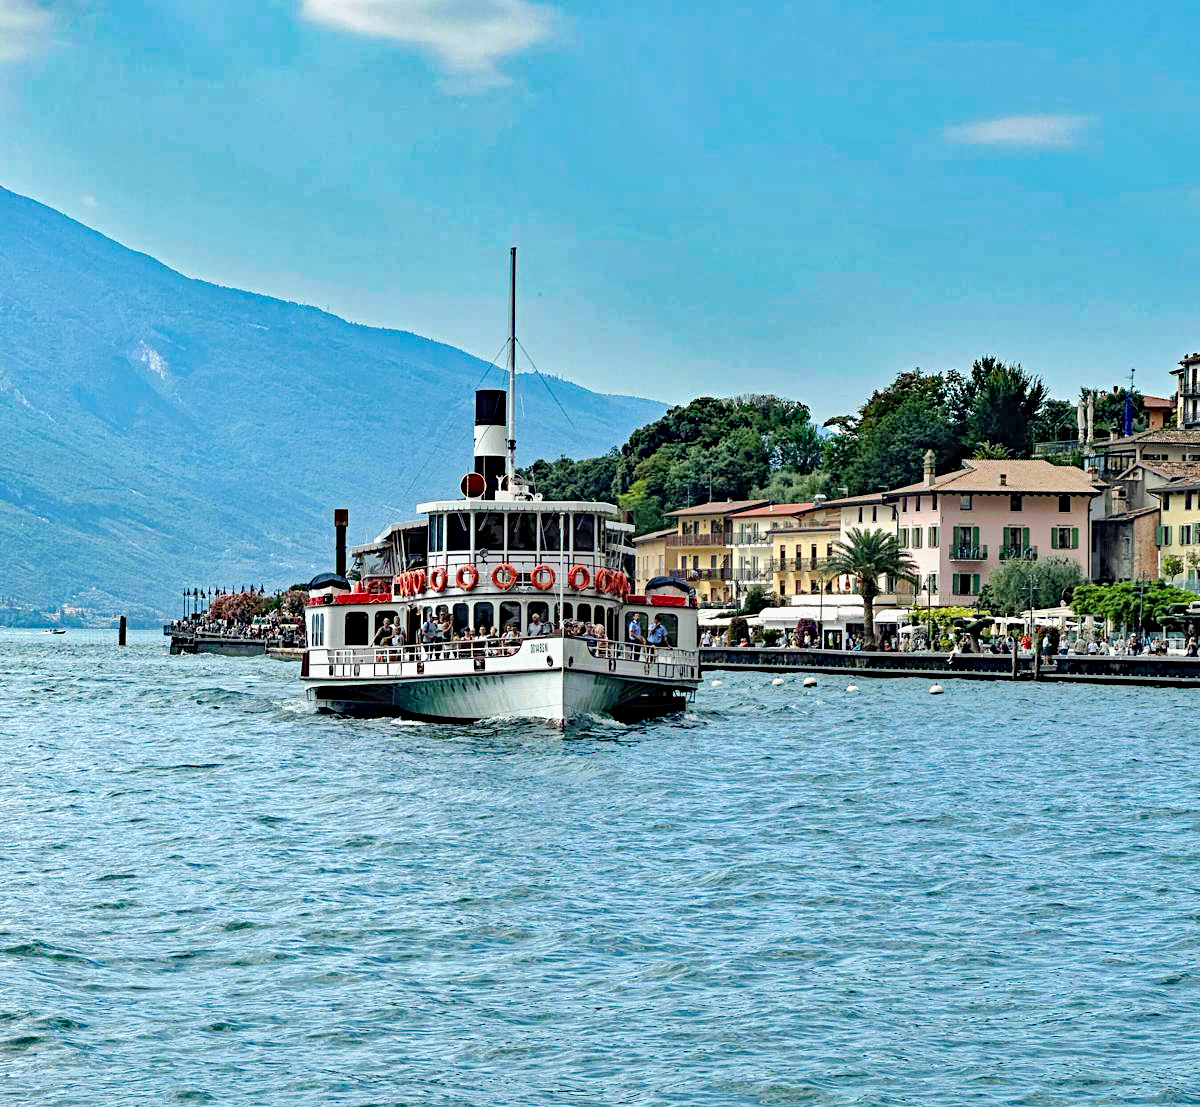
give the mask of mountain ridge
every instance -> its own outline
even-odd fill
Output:
[[[185,584],[287,583],[329,563],[329,508],[350,507],[352,536],[377,533],[419,501],[456,494],[458,478],[471,464],[472,390],[500,370],[452,346],[416,334],[350,322],[313,307],[188,277],[36,201],[0,188],[0,426],[9,447],[0,457],[0,551],[10,571],[6,591],[28,602],[56,603],[84,593],[171,612]],[[594,392],[560,377],[548,386],[522,373],[518,408],[521,461],[603,453],[666,409],[656,401]]]

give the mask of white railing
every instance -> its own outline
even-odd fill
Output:
[[[696,651],[602,640],[596,641],[558,635],[545,635],[539,637],[504,640],[495,639],[463,640],[400,646],[380,645],[333,648],[326,650],[326,662],[314,666],[313,676],[323,676],[319,669],[327,668],[329,676],[381,677],[402,675],[393,666],[439,661],[473,661],[478,665],[481,659],[515,657],[526,642],[577,641],[585,645],[591,657],[608,661],[610,671],[635,676],[627,669],[617,670],[616,665],[636,666],[640,674],[668,678],[695,679],[699,674],[699,655]]]

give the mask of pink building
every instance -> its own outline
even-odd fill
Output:
[[[959,471],[935,477],[932,450],[925,454],[925,477],[921,483],[887,492],[884,500],[895,505],[899,542],[921,571],[921,592],[917,602],[938,605],[972,605],[993,572],[1006,562],[1015,559],[1064,558],[1077,561],[1084,577],[1088,578],[1092,540],[1089,519],[1089,502],[1101,492],[1083,470],[1039,460],[967,460]]]

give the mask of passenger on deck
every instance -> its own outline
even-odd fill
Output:
[[[528,633],[528,637],[540,637],[548,634],[549,628],[541,622],[540,616],[536,613],[531,615]]]
[[[653,624],[650,629],[647,641],[651,647],[658,648],[669,646],[669,638],[667,629],[662,620],[661,615],[655,615]]]
[[[391,638],[393,633],[393,621],[389,618],[384,621],[378,629],[373,640],[373,645],[378,645],[387,644]]]
[[[626,633],[626,638],[631,648],[631,652],[634,658],[640,657],[642,648],[645,644],[640,618],[635,614],[631,614],[627,624]]]

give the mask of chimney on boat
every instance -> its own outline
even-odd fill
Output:
[[[335,571],[338,576],[345,577],[346,571],[346,537],[348,526],[348,509],[334,509],[335,542]]]
[[[476,391],[474,442],[474,472],[484,477],[484,489],[481,499],[494,500],[498,488],[506,473],[507,441],[507,392],[502,389],[481,389]]]

